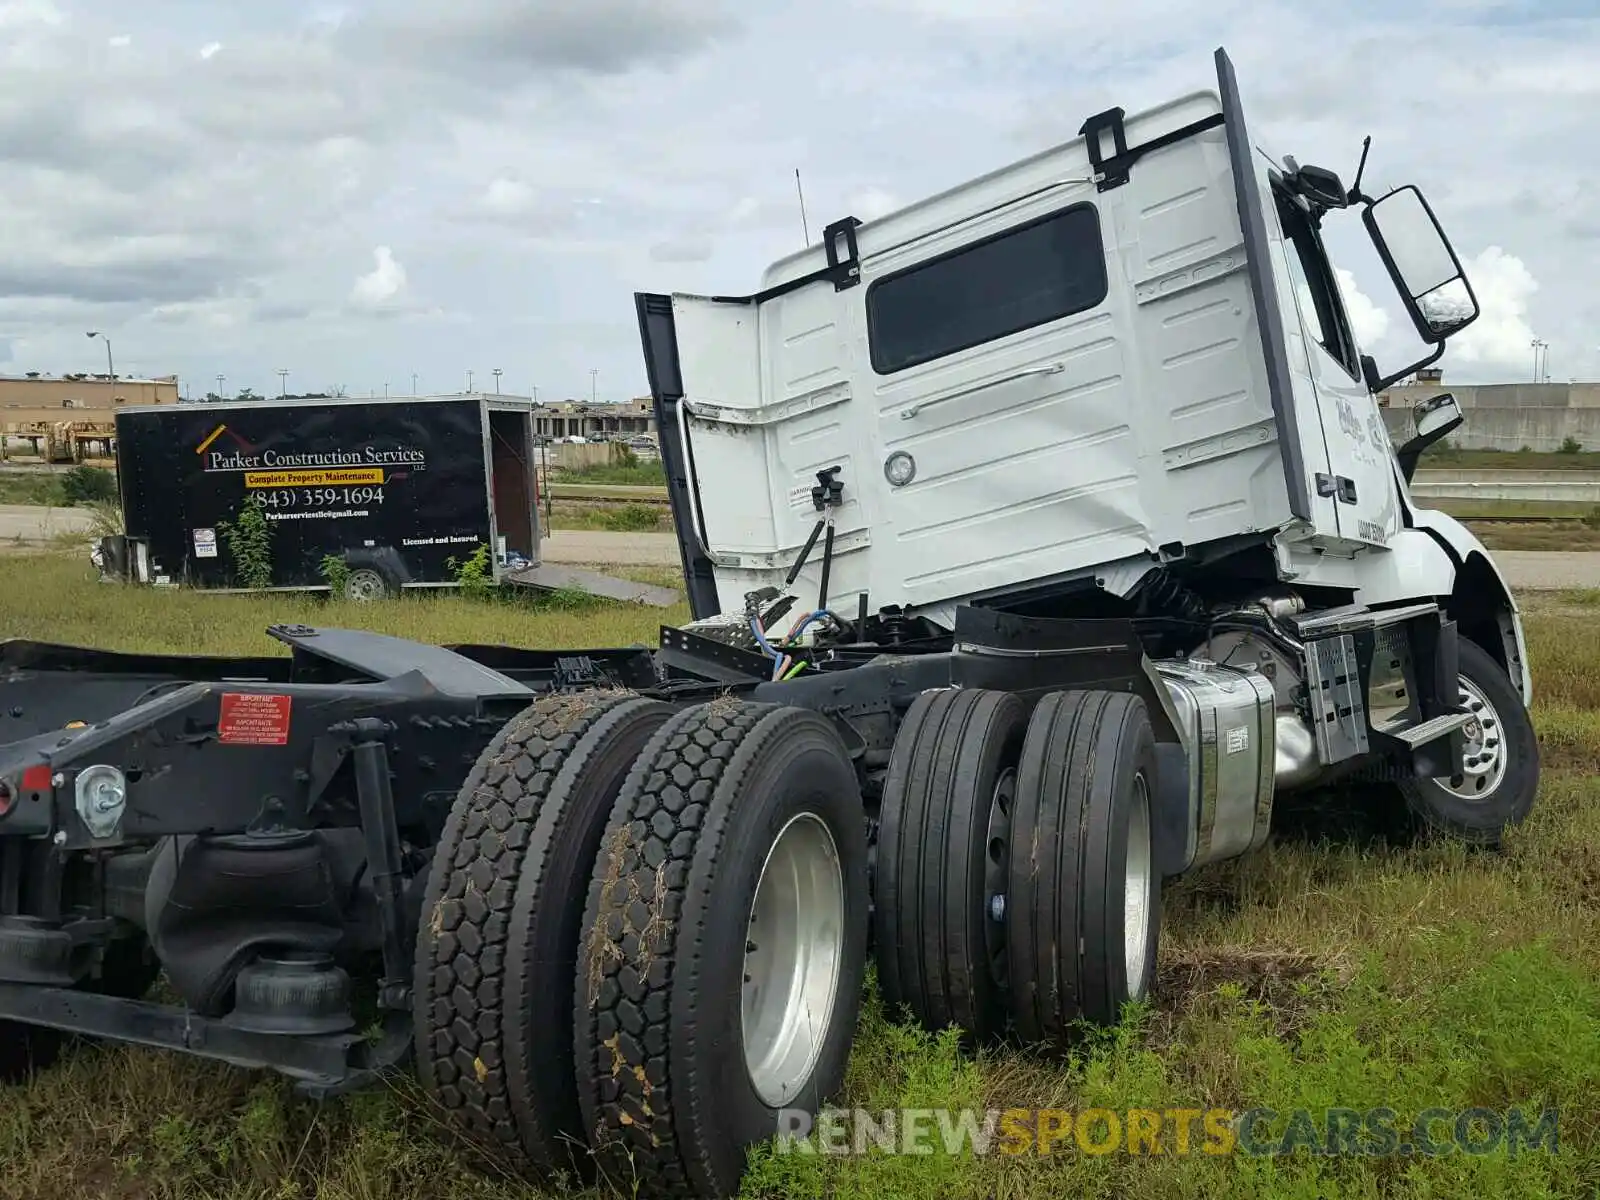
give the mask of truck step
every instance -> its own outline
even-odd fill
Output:
[[[1463,727],[1471,718],[1471,713],[1447,713],[1423,722],[1410,728],[1394,732],[1392,736],[1414,750]]]

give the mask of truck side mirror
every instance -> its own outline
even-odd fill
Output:
[[[1404,479],[1410,484],[1421,454],[1430,446],[1447,436],[1465,422],[1458,400],[1450,393],[1444,393],[1418,403],[1413,409],[1414,436],[1402,445],[1396,453]]]
[[[1402,299],[1423,342],[1437,346],[1472,323],[1479,316],[1479,306],[1459,260],[1427,202],[1415,185],[1405,185],[1368,204],[1361,217],[1365,226]]]

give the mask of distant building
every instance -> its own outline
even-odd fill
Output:
[[[636,398],[622,403],[590,403],[569,401],[535,406],[535,432],[537,436],[555,439],[578,436],[591,440],[625,440],[639,436],[656,437],[656,429],[652,400]]]
[[[66,421],[109,422],[111,413],[124,406],[177,403],[179,399],[177,376],[143,378],[118,376],[114,379],[104,374],[71,374],[56,376],[32,373],[23,375],[0,375],[0,427]]]

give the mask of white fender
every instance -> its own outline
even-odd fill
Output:
[[[1532,681],[1520,611],[1508,582],[1490,553],[1478,538],[1458,520],[1440,511],[1416,507],[1412,502],[1403,480],[1399,481],[1414,527],[1430,532],[1447,545],[1458,563],[1464,565],[1476,558],[1487,568],[1498,585],[1497,607],[1501,608],[1500,623],[1506,659],[1512,668],[1512,677],[1517,682],[1525,705],[1531,706],[1533,695]]]

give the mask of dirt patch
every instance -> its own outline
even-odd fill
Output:
[[[1220,988],[1231,985],[1246,999],[1270,1013],[1279,1035],[1292,1036],[1305,1026],[1307,1018],[1351,978],[1351,965],[1338,958],[1291,950],[1221,948],[1180,951],[1161,962],[1154,991],[1156,1006],[1177,1016],[1210,1004]]]

